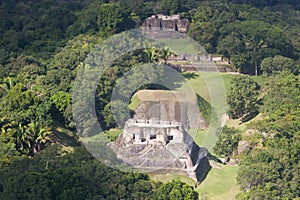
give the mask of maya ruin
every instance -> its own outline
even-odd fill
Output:
[[[193,138],[186,132],[191,128],[205,128],[206,124],[200,114],[198,109],[196,97],[186,92],[171,91],[151,90],[142,90],[135,93],[141,101],[138,107],[136,108],[134,117],[126,121],[123,133],[119,137],[117,141],[112,146],[117,156],[120,160],[136,169],[144,171],[171,172],[186,174],[191,178],[198,182],[202,181],[210,169],[208,158],[209,152],[204,148],[199,147],[193,140]]]

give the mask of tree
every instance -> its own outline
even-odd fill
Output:
[[[161,200],[185,200],[195,200],[199,198],[197,193],[192,189],[194,188],[190,186],[185,183],[184,183],[177,181],[173,181],[165,184],[163,184],[155,191],[154,198],[154,199]]]
[[[16,83],[15,79],[12,77],[5,77],[0,83],[0,98],[6,94],[6,92],[7,94],[9,90],[13,88]]]
[[[248,197],[246,199],[256,197],[260,199],[270,198],[275,199],[278,196],[283,199],[293,199],[299,196],[299,166],[296,164],[299,160],[299,155],[295,154],[295,149],[299,147],[299,139],[295,138],[293,140],[274,136],[276,137],[263,139],[265,144],[263,149],[256,148],[246,155],[243,158],[240,164],[240,167],[237,178],[238,183],[242,186],[243,191],[238,199],[245,199],[241,197],[244,195]],[[297,160],[290,161],[292,158]]]
[[[243,156],[241,161],[237,179],[238,183],[242,186],[243,191],[239,194],[238,199],[264,199],[268,198],[275,199],[279,197],[282,199],[297,199],[300,190],[299,183],[300,139],[300,111],[299,107],[300,103],[299,95],[300,93],[298,76],[285,72],[281,72],[280,74],[269,77],[269,80],[262,89],[265,95],[263,99],[264,113],[268,117],[256,122],[251,123],[249,128],[254,129],[262,136],[257,139],[260,145],[253,145]]]
[[[231,156],[236,150],[238,146],[238,142],[241,140],[241,136],[240,131],[234,128],[230,128],[226,126],[219,130],[222,132],[217,134],[220,134],[217,142],[213,149],[216,154],[220,156]]]
[[[179,0],[162,0],[161,3],[161,9],[164,14],[169,15],[175,14],[181,11],[182,11],[182,2]]]
[[[226,36],[234,33],[234,35],[240,39],[243,43],[244,48],[242,48],[237,52],[230,56],[236,55],[237,57],[241,56],[247,58],[245,63],[234,62],[237,68],[241,68],[245,66],[253,68],[251,70],[247,70],[246,72],[252,74],[258,75],[260,71],[259,66],[263,59],[267,57],[278,55],[289,56],[293,56],[293,47],[283,31],[280,28],[272,26],[271,24],[256,20],[246,20],[241,22],[227,25],[220,30],[222,35]],[[231,40],[233,46],[235,41]],[[243,73],[245,71],[239,70]]]
[[[258,112],[259,98],[258,94],[260,88],[257,82],[256,82],[251,78],[247,76],[236,76],[231,79],[231,86],[229,90],[228,99],[227,97],[227,102],[229,106],[228,111],[229,116],[234,119],[238,118],[242,118],[242,122],[246,121],[254,117]]]
[[[191,37],[200,43],[204,47],[206,51],[210,52],[214,52],[216,44],[216,38],[217,30],[213,23],[207,22],[193,22],[189,31],[190,38]]]
[[[14,143],[17,152],[31,156],[40,151],[48,140],[47,135],[51,133],[49,128],[51,124],[50,113],[50,106],[49,101],[46,96],[36,96],[35,91],[26,87],[26,86],[19,82],[15,84],[12,88],[8,90],[7,94],[2,98],[0,103],[3,108],[0,112],[0,116],[3,117],[1,134],[3,137],[2,141],[7,143]]]
[[[144,61],[146,62],[150,62],[152,63],[162,61],[165,63],[168,57],[173,53],[170,48],[166,47],[159,49],[158,49],[154,47],[150,48],[144,49],[142,53],[145,54],[145,58]]]
[[[119,2],[115,3],[106,3],[102,1],[96,1],[92,3],[86,8],[79,12],[77,21],[75,23],[68,27],[67,34],[73,36],[85,33],[93,33],[91,34],[99,33],[101,36],[106,37],[119,32],[130,29],[130,28],[134,28],[135,22],[131,19],[129,11],[121,7],[121,5]]]
[[[94,47],[94,46],[102,41],[102,38],[98,36],[94,35],[90,35],[86,34],[86,35],[81,34],[68,41],[66,45],[60,51],[56,53],[50,61],[49,65],[46,67],[48,67],[48,71],[58,69],[68,69],[73,71],[74,70],[79,66],[81,62],[83,62],[87,55]]]
[[[52,134],[52,132],[50,128],[48,127],[44,127],[43,124],[38,121],[34,121],[30,123],[25,127],[27,132],[28,132],[29,146],[30,150],[28,154],[32,156],[38,152],[40,152],[45,146],[45,145],[50,139],[48,136]]]
[[[217,52],[222,54],[226,57],[230,59],[231,57],[237,54],[245,49],[245,45],[241,39],[239,37],[232,33],[233,34],[228,35],[223,39],[220,41],[219,42],[217,48]]]
[[[282,72],[282,73],[269,80],[264,86],[263,89],[266,93],[264,97],[264,112],[269,115],[271,119],[280,119],[288,114],[295,113],[299,111],[300,100],[299,95],[300,91],[299,86],[299,76]]]
[[[60,91],[59,92],[53,95],[50,99],[54,104],[58,111],[59,110],[60,112],[64,112],[68,106],[72,103],[72,99],[70,94],[66,92]]]
[[[46,148],[43,152],[30,159],[26,158],[14,161],[9,167],[0,169],[0,198],[3,199],[92,199],[160,199],[178,199],[189,200],[198,199],[198,195],[191,186],[178,181],[165,184],[157,182],[150,181],[147,174],[128,172],[122,172],[106,166],[95,159],[82,147],[74,147],[73,152],[62,156],[61,145],[55,145]]]
[[[251,60],[251,57],[248,52],[244,53],[238,53],[230,56],[232,64],[233,63],[234,68],[241,73],[246,74],[253,74],[254,69],[249,60]]]
[[[268,76],[277,74],[281,72],[282,71],[290,72],[296,74],[300,73],[299,72],[299,65],[297,66],[293,59],[278,55],[279,56],[265,58],[262,62],[261,65],[261,70],[262,70],[264,74]]]

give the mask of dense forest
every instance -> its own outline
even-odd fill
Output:
[[[240,159],[237,180],[241,190],[236,199],[300,199],[300,89],[299,80],[300,60],[300,1],[268,0],[255,1],[245,0],[215,0],[211,1],[177,0],[72,0],[7,0],[0,1],[0,158],[0,199],[197,199],[201,198],[191,185],[178,181],[164,183],[152,181],[147,174],[123,172],[110,168],[98,162],[87,152],[78,139],[72,114],[72,89],[78,68],[95,46],[111,36],[126,30],[140,27],[144,20],[153,14],[163,13],[168,15],[179,14],[190,21],[189,36],[198,42],[211,54],[221,54],[228,58],[233,69],[244,75],[238,75],[232,79],[227,101],[228,105],[228,114],[231,119],[241,119],[241,124],[259,115],[265,116],[246,125],[254,133],[248,135],[233,127],[224,128],[214,149],[214,153],[219,156],[236,157]],[[96,96],[97,117],[101,126],[108,130],[116,127],[111,111],[110,99],[116,80],[132,68],[142,63],[155,62],[165,59],[165,49],[150,49],[137,52],[131,52],[117,60],[105,73],[97,87]],[[237,155],[238,142],[245,139],[250,144],[242,154]],[[250,76],[261,76],[268,80],[261,84],[254,81]],[[158,88],[154,84],[145,88]]]

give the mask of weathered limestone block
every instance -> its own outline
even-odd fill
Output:
[[[244,151],[250,146],[248,141],[239,141],[237,151],[238,151],[238,155],[242,154],[243,150]]]

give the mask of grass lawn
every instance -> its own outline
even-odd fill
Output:
[[[159,181],[165,183],[169,182],[176,181],[176,180],[184,182],[194,187],[196,182],[192,179],[188,177],[185,175],[169,173],[165,174],[161,174],[149,173],[149,175],[153,181]]]
[[[188,83],[194,90],[197,93],[210,103],[211,101],[211,95],[209,90],[208,89],[210,86],[213,89],[219,90],[225,88],[225,94],[228,94],[228,92],[230,88],[230,79],[235,76],[239,76],[239,74],[222,73],[210,72],[186,72],[182,74],[187,77],[191,77],[193,78],[188,78],[186,79]],[[251,78],[260,84],[263,84],[267,79],[261,76],[251,76]],[[217,88],[217,86],[220,87],[224,87],[222,88]],[[213,83],[211,84],[209,86],[209,83]]]
[[[193,138],[195,142],[198,146],[202,146],[206,137],[207,133],[207,130],[203,130],[199,129],[198,130],[194,129],[190,129],[188,132]]]
[[[188,72],[182,74],[186,77],[191,77],[193,78],[188,78],[186,79],[188,84],[192,87],[194,91],[207,101],[211,103],[215,100],[220,100],[220,98],[224,99],[223,95],[225,89],[225,93],[229,85],[229,79],[233,76],[235,75],[231,74],[225,74],[213,72],[200,72],[194,73]],[[192,77],[191,74],[195,74]],[[211,99],[214,98],[216,99]],[[222,103],[224,102],[219,102]]]
[[[238,193],[239,191],[239,186],[237,185],[236,178],[238,170],[238,166],[232,166],[220,165],[220,168],[212,168],[207,177],[196,189],[196,191],[200,194],[200,198],[202,196],[206,196],[210,200],[233,200]]]
[[[104,143],[108,143],[112,141],[115,141],[118,137],[122,131],[121,129],[111,129],[106,131],[105,131],[96,135],[88,137],[81,137],[80,139],[83,143],[96,142]]]
[[[254,122],[262,120],[266,118],[266,116],[264,116],[264,115],[260,113],[261,114],[259,114],[254,118],[247,122],[241,124],[240,121],[240,119],[229,119],[226,124],[229,127],[233,127],[238,129],[244,132],[245,131],[247,130],[247,125],[251,123],[252,122]]]
[[[61,122],[57,121],[54,121],[54,137],[52,137],[54,143],[57,143],[61,147],[60,152],[63,155],[73,152],[75,146],[78,146],[78,144],[75,138],[75,133],[74,133],[66,128],[64,126]]]
[[[196,55],[198,51],[196,50],[194,46],[196,44],[197,46],[197,42],[190,41],[189,37],[184,39],[160,39],[159,42],[160,42],[165,46],[169,48],[177,54],[192,54]]]
[[[132,97],[129,105],[128,106],[130,110],[135,110],[138,106],[140,103],[140,99],[136,96],[138,95],[133,95],[133,97]]]

